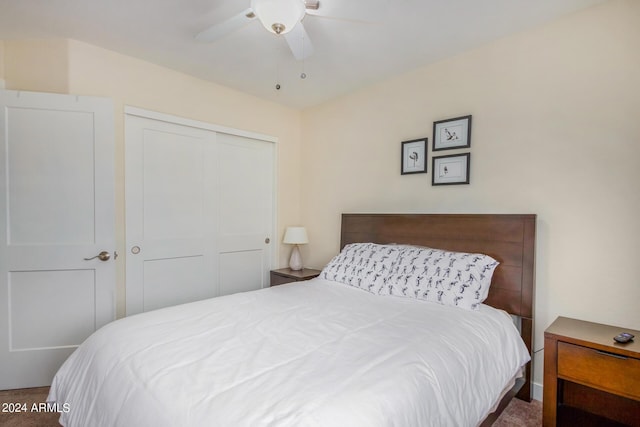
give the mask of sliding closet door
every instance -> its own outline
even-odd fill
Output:
[[[268,286],[267,280],[271,262],[271,240],[273,224],[273,143],[240,136],[231,136],[202,126],[196,122],[170,122],[171,117],[160,119],[128,114],[126,118],[126,189],[126,302],[128,315],[201,299]]]
[[[217,283],[214,277],[216,267],[215,248],[216,210],[214,194],[217,187],[216,176],[210,165],[216,162],[215,147],[215,132],[138,117],[126,116],[126,189],[126,314],[132,314],[210,297],[217,295]]]
[[[272,243],[270,244],[272,226],[274,169],[273,165],[274,143],[221,133],[217,137],[219,161],[218,175],[220,184],[218,195],[219,228],[218,239],[218,263],[220,282],[219,290],[221,295],[244,291],[254,290],[268,286]]]

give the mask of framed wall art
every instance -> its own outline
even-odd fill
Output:
[[[437,151],[453,149],[466,148],[470,147],[471,139],[471,125],[472,115],[443,120],[434,122],[433,129],[433,152]]]
[[[470,183],[469,177],[470,171],[470,153],[433,157],[432,160],[432,185],[445,185],[466,184]]]
[[[427,173],[427,150],[428,138],[423,138],[407,141],[403,141],[401,145],[401,175],[409,174],[422,173]]]

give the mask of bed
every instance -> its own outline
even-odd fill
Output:
[[[490,425],[514,394],[530,400],[530,367],[533,305],[535,215],[425,215],[343,214],[340,253],[327,266],[319,278],[157,310],[112,322],[88,338],[70,357],[55,376],[48,400],[70,408],[59,419],[63,426],[393,426]],[[351,260],[355,251],[396,251],[407,259],[426,252],[435,247],[447,253],[484,254],[496,262],[485,302],[464,308],[396,294],[408,290],[403,280],[383,282],[378,293],[367,289],[365,280],[358,286],[333,280],[344,275],[345,259]],[[399,274],[399,257],[391,263]],[[473,287],[461,288],[469,294]]]

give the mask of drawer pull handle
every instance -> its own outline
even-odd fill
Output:
[[[603,355],[620,359],[625,360],[629,359],[628,358],[628,357],[620,355],[607,352],[598,350],[596,350],[596,352],[602,355]]]

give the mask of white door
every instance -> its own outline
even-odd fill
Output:
[[[266,287],[271,263],[271,231],[273,227],[273,144],[241,136],[229,136],[215,131],[200,122],[176,123],[177,118],[162,116],[162,120],[127,113],[125,121],[126,204],[127,254],[126,263],[127,315],[230,293]],[[257,203],[249,204],[247,198],[255,198]]]
[[[58,367],[82,341],[97,329],[115,318],[114,207],[114,165],[113,108],[111,100],[76,96],[7,91],[0,91],[0,187],[2,191],[0,204],[0,389],[31,387],[49,385]],[[103,251],[109,254],[109,260],[89,259]]]
[[[269,286],[269,272],[271,267],[272,247],[271,241],[273,223],[274,143],[222,133],[217,136],[219,163],[218,174],[220,185],[218,196],[219,227],[218,242],[219,294],[224,295],[237,292],[254,290]]]
[[[215,242],[214,238],[216,221],[213,195],[217,186],[214,173],[205,166],[215,161],[215,133],[200,129],[129,115],[125,115],[126,225],[127,254],[126,261],[126,310],[128,315],[158,308],[215,296],[217,292],[216,285],[212,278],[215,267],[215,256],[211,247]]]

